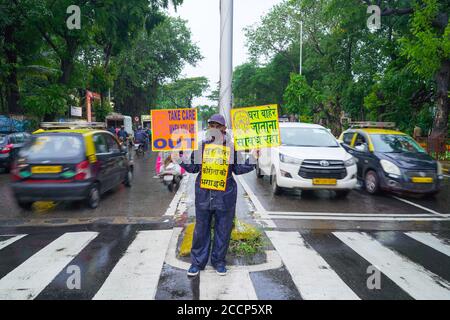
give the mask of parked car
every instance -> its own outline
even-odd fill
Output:
[[[133,165],[128,156],[128,149],[120,145],[116,137],[107,131],[86,129],[68,130],[61,129],[45,131],[34,135],[31,143],[21,150],[12,170],[12,187],[13,193],[19,206],[26,209],[35,201],[71,201],[84,200],[89,208],[95,208],[99,205],[100,195],[122,183],[127,186],[131,186],[133,175]]]
[[[381,128],[365,127],[360,128],[354,128],[347,130],[341,135],[340,139],[345,147],[352,155],[358,159],[358,178],[364,182],[364,186],[367,192],[371,194],[375,194],[382,190],[406,193],[424,194],[433,195],[439,192],[443,178],[443,173],[442,166],[430,156],[426,152],[414,139],[406,134],[396,130]]]
[[[19,151],[24,145],[30,141],[31,135],[27,133],[23,132],[16,132],[18,133],[0,134],[0,168],[2,168],[7,172],[9,172],[12,164]]]
[[[256,173],[258,177],[269,174],[274,194],[279,194],[283,188],[298,188],[304,190],[318,190],[323,189],[336,191],[337,195],[344,197],[357,185],[356,174],[357,168],[355,160],[338,142],[334,136],[325,128],[319,125],[299,123],[280,123],[281,147],[262,150],[257,163]]]

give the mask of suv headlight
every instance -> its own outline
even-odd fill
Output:
[[[439,176],[443,175],[443,167],[442,165],[438,160],[437,165],[437,175],[439,175]]]
[[[383,159],[383,160],[380,161],[380,163],[383,169],[386,173],[391,174],[396,176],[400,176],[401,174],[400,168],[398,166],[391,162]]]
[[[300,159],[295,158],[290,156],[285,155],[281,153],[280,152],[279,157],[281,162],[289,164],[300,165],[302,164],[302,160]]]
[[[353,157],[349,159],[344,162],[344,164],[347,168],[348,167],[352,166],[356,164],[356,162],[355,157],[354,159]]]

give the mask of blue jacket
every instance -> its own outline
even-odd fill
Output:
[[[212,142],[203,141],[201,147],[198,151],[193,152],[190,159],[190,164],[185,162],[179,164],[189,173],[199,173],[195,183],[195,207],[201,210],[218,210],[222,211],[235,210],[237,198],[237,184],[232,174],[239,175],[248,173],[255,169],[255,165],[250,162],[255,163],[255,159],[251,156],[244,162],[242,153],[234,151],[234,147],[231,143],[231,152],[234,156],[234,160],[229,165],[226,188],[226,191],[221,191],[209,190],[200,188],[202,166],[201,161],[198,161],[202,156],[205,145]],[[200,164],[195,164],[194,159],[196,159]]]

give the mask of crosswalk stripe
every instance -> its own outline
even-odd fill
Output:
[[[421,232],[406,232],[408,233],[404,233],[411,238],[424,244],[448,256],[450,256],[450,245],[446,244],[443,240],[433,235],[433,234]]]
[[[332,269],[328,264],[316,251],[306,244],[304,240],[298,232],[290,232],[268,231],[266,233],[279,253],[303,299],[320,300],[356,300],[360,299]]]
[[[450,284],[443,279],[425,269],[421,266],[411,261],[392,250],[384,246],[366,233],[348,232],[334,232],[333,234],[362,257],[374,265],[377,269],[388,277],[406,292],[415,299],[426,300],[430,299],[435,300],[450,299]]]
[[[17,241],[26,236],[26,234],[21,234],[23,235],[17,235],[10,238],[6,240],[0,241],[0,250]]]
[[[166,253],[173,230],[157,230],[155,231],[140,231],[124,255],[117,264],[93,299],[96,300],[120,300],[124,299],[143,300],[149,300],[154,299]]]
[[[202,272],[200,276],[200,300],[257,300],[257,295],[248,271],[240,270],[229,270],[226,276],[220,276],[213,272]]]
[[[75,232],[73,233],[66,233],[51,243],[35,254],[0,280],[0,300],[17,300],[34,299],[78,253],[99,234],[95,232]]]

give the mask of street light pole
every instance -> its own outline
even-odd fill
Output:
[[[300,61],[299,74],[302,75],[302,67],[303,45],[303,21],[300,21]]]
[[[233,63],[232,59],[233,49],[233,0],[220,0],[220,78],[220,95],[219,102],[220,112],[226,119],[228,127],[231,127],[230,115],[232,104],[232,83]]]

